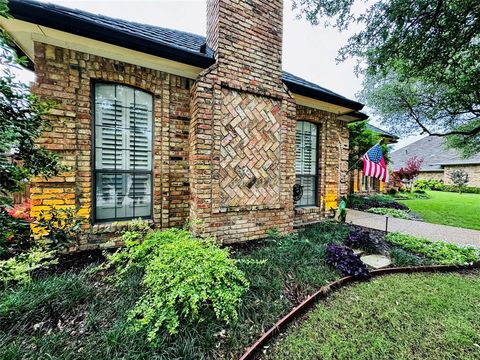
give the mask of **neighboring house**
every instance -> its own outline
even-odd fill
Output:
[[[376,178],[368,176],[363,176],[362,171],[356,169],[351,171],[350,180],[350,188],[353,193],[374,193],[383,192],[385,187],[385,183]],[[382,139],[383,142],[387,144],[393,144],[398,141],[398,137],[390,132],[384,130],[370,124],[368,124],[367,128],[378,134]]]
[[[398,170],[406,164],[407,160],[415,156],[423,161],[418,179],[423,179],[427,180],[431,179],[440,180],[447,184],[452,184],[449,175],[454,169],[463,169],[469,176],[469,181],[468,186],[473,186],[480,187],[480,153],[473,156],[467,159],[462,158],[456,149],[447,149],[444,145],[444,138],[432,136],[428,136],[391,153],[391,159],[394,165],[394,169]]]
[[[52,128],[39,139],[42,145],[60,155],[64,163],[72,168],[71,172],[49,179],[35,178],[31,185],[32,215],[53,206],[73,206],[88,220],[80,244],[83,249],[114,235],[131,218],[151,219],[158,228],[181,227],[188,221],[196,232],[215,236],[225,242],[242,241],[264,237],[267,230],[275,227],[282,231],[291,231],[294,225],[321,220],[348,190],[348,138],[347,121],[357,120],[363,105],[282,70],[282,0],[209,0],[207,7],[207,37],[91,14],[54,5],[22,0],[10,0],[9,5],[13,19],[0,19],[2,26],[30,60],[36,75],[35,93],[58,104],[48,117]],[[296,182],[303,187],[303,196],[294,204],[293,188]]]

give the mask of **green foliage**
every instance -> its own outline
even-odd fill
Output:
[[[30,223],[24,219],[12,217],[5,209],[0,208],[0,259],[8,255],[13,248],[26,248],[29,246],[30,230]]]
[[[13,69],[18,68],[22,61],[8,45],[9,41],[4,33],[0,38],[0,55],[2,66],[0,78],[0,196],[8,196],[9,192],[20,191],[30,176],[42,175],[47,177],[55,175],[66,168],[59,165],[57,156],[43,148],[38,146],[35,141],[48,125],[44,117],[54,105],[50,102],[43,101],[30,93],[29,86],[16,80]],[[0,6],[0,15],[5,16],[6,6],[3,2]]]
[[[365,73],[364,88],[361,96],[373,111],[383,122],[398,133],[406,135],[422,133],[454,136],[450,142],[451,146],[459,147],[465,155],[474,153],[480,142],[480,108],[480,94],[476,89],[480,88],[480,69],[478,65],[480,21],[480,3],[476,0],[444,0],[440,1],[418,0],[376,0],[364,5],[361,1],[349,0],[297,0],[293,3],[298,7],[310,22],[315,23],[332,21],[341,29],[345,29],[352,23],[360,23],[360,29],[339,52],[339,61],[352,56],[359,59],[357,70]]]
[[[374,207],[367,210],[367,212],[368,212],[381,215],[385,215],[397,218],[406,219],[410,219],[412,218],[409,213],[403,210],[388,208],[380,208]]]
[[[231,246],[231,253],[237,265],[251,284],[238,306],[238,320],[226,325],[222,319],[217,319],[213,311],[203,313],[204,321],[190,323],[186,326],[179,326],[177,334],[171,336],[165,328],[157,334],[155,345],[145,340],[145,332],[131,332],[132,323],[128,319],[131,310],[146,291],[143,281],[145,268],[133,267],[117,282],[105,281],[106,271],[98,272],[91,278],[84,272],[69,273],[65,275],[51,274],[44,278],[35,277],[30,283],[11,287],[7,290],[17,294],[10,302],[8,313],[16,303],[23,305],[12,313],[11,322],[0,318],[0,358],[11,359],[79,359],[89,360],[106,359],[235,359],[240,357],[246,347],[301,301],[320,287],[337,278],[338,274],[326,266],[324,257],[325,247],[329,242],[342,243],[349,232],[348,226],[328,221],[299,230],[299,235],[281,234],[275,239]],[[59,277],[75,278],[70,284],[58,285],[58,291],[43,285]],[[26,311],[26,306],[39,297],[43,303]],[[8,292],[0,292],[0,304]],[[118,264],[117,270],[122,266],[123,262]],[[39,281],[42,285],[34,287]]]
[[[52,314],[59,315],[68,311],[71,311],[80,306],[91,298],[94,293],[94,287],[87,283],[85,273],[75,274],[71,274],[67,273],[62,275],[47,277],[6,289],[0,290],[0,322],[5,328],[9,326],[15,326],[19,328],[37,323],[43,321],[48,321]]]
[[[480,194],[480,187],[457,186],[453,185],[446,185],[441,181],[430,179],[432,180],[417,180],[414,182],[414,186],[416,189],[427,190],[443,191],[450,192],[469,193],[474,194]]]
[[[52,207],[47,211],[42,210],[33,223],[43,233],[42,238],[46,241],[49,248],[56,250],[64,249],[73,242],[75,241],[81,229],[81,225],[85,223],[85,219],[78,216],[76,210],[71,208],[56,208]]]
[[[416,180],[414,183],[414,187],[415,189],[424,190],[438,190],[442,191],[443,190],[445,186],[443,182],[443,181],[438,180],[431,179],[427,180]]]
[[[475,187],[461,186],[461,187],[450,185],[444,185],[443,189],[440,191],[451,192],[465,193],[476,194],[480,194],[480,187]]]
[[[358,122],[354,122],[347,125],[349,132],[349,169],[355,165],[355,168],[360,169],[362,168],[362,163],[358,161],[368,150],[381,140],[381,136],[368,128],[368,121],[362,121]],[[388,146],[382,143],[381,145],[383,154],[386,162],[389,163],[389,153]]]
[[[348,207],[364,211],[370,208],[388,208],[404,210],[408,210],[408,207],[397,202],[396,202],[392,196],[386,195],[377,194],[366,196],[361,196],[354,194],[350,194],[347,198],[347,203]]]
[[[445,265],[464,265],[478,261],[479,257],[479,253],[477,249],[470,247],[461,247],[457,245],[440,241],[433,241],[423,238],[419,238],[409,235],[402,234],[395,232],[386,235],[386,241],[411,252],[423,255],[433,260],[435,263]]]
[[[238,318],[237,309],[240,299],[247,289],[249,284],[243,273],[236,266],[234,260],[230,258],[227,249],[221,249],[211,241],[197,239],[185,230],[174,229],[148,233],[143,243],[131,237],[125,248],[111,257],[111,261],[120,268],[119,273],[124,275],[135,266],[144,271],[145,292],[135,305],[129,316],[135,330],[146,330],[150,341],[154,341],[159,332],[164,328],[171,334],[177,334],[181,321],[192,322],[201,320],[205,313],[213,310],[216,317],[228,323]]]
[[[46,248],[47,247],[39,245],[31,248],[27,251],[5,260],[0,260],[0,280],[4,286],[8,286],[11,283],[27,283],[31,281],[31,274],[34,270],[52,265],[57,263],[55,256],[55,252]]]
[[[455,135],[451,135],[446,138],[445,145],[449,148],[457,149],[460,150],[461,154],[464,158],[468,158],[480,153],[480,134],[475,135],[471,136],[459,134]],[[455,130],[470,132],[476,128],[480,127],[480,118],[479,118],[467,124],[458,126]]]
[[[430,259],[420,256],[411,253],[399,247],[394,246],[389,252],[389,255],[392,260],[393,264],[398,267],[431,265],[433,263]]]

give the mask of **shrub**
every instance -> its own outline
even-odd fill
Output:
[[[67,208],[66,209],[53,207],[46,211],[42,210],[34,222],[36,230],[46,241],[49,247],[56,250],[63,249],[67,247],[76,240],[78,234],[85,220],[79,217],[75,209]]]
[[[34,270],[58,263],[57,262],[54,251],[46,249],[45,247],[35,246],[27,251],[5,260],[0,260],[0,279],[5,287],[14,282],[17,283],[28,283],[31,279],[31,274]]]
[[[469,193],[476,194],[480,194],[480,187],[472,187],[464,186],[460,187],[452,185],[444,185],[442,191],[450,192]]]
[[[345,241],[345,245],[351,248],[360,249],[369,252],[376,252],[378,251],[377,247],[377,243],[372,239],[369,232],[364,230],[354,230],[350,232],[348,237]]]
[[[359,257],[353,253],[353,250],[345,246],[335,244],[331,244],[327,246],[326,257],[326,261],[328,265],[334,268],[338,271],[344,276],[352,276],[364,279],[369,278],[370,274],[365,264],[361,261]]]
[[[412,217],[406,211],[397,209],[387,208],[371,208],[366,211],[368,212],[381,215],[385,215],[397,218],[406,219],[411,219]]]
[[[467,172],[465,170],[461,169],[455,169],[448,175],[450,179],[454,184],[456,187],[460,188],[464,187],[469,181],[469,176]]]
[[[27,249],[30,245],[30,226],[29,222],[22,218],[18,218],[12,217],[6,209],[0,208],[0,258],[5,257],[13,251],[16,251],[22,249]]]
[[[420,238],[395,232],[386,235],[386,240],[390,243],[398,246],[408,251],[426,256],[434,261],[435,263],[445,265],[463,265],[475,262],[479,260],[479,254],[477,249],[470,247],[461,247],[457,245],[440,241],[432,241],[424,238]]]
[[[125,276],[132,267],[140,268],[144,274],[145,292],[130,312],[129,319],[133,324],[133,329],[137,331],[146,330],[149,341],[153,341],[163,327],[171,334],[177,333],[181,321],[200,321],[206,312],[212,312],[218,318],[228,322],[237,318],[237,309],[239,302],[249,285],[243,273],[237,267],[234,260],[230,258],[227,249],[221,249],[211,241],[197,239],[185,230],[171,229],[165,231],[149,232],[143,242],[136,240],[130,240],[123,249],[110,257],[110,261],[118,270],[120,277]]]
[[[391,188],[390,189],[389,188],[387,192],[389,195],[393,195],[392,196],[397,194],[397,190],[395,188]]]

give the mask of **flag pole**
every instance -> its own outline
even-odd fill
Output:
[[[360,160],[362,160],[363,156],[361,157],[349,168],[345,174],[345,175],[347,174],[354,169]],[[383,141],[383,138],[381,139],[374,145],[366,151],[367,154],[371,149],[379,144]]]

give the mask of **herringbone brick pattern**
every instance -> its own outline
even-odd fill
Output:
[[[280,165],[281,125],[280,102],[270,98],[229,89],[222,89],[223,93],[221,139],[220,184],[220,206],[225,207],[270,205],[278,203],[280,190]]]

